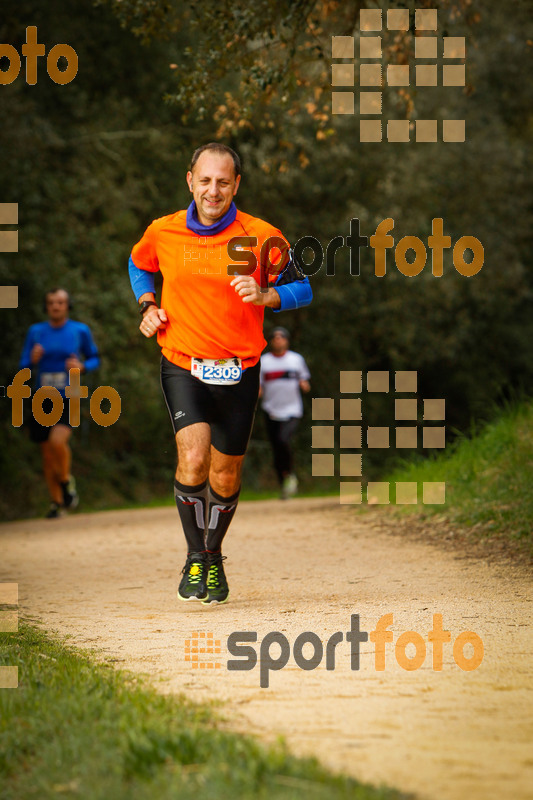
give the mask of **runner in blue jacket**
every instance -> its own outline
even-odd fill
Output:
[[[69,319],[70,297],[66,290],[58,288],[45,293],[45,309],[49,320],[31,326],[28,330],[20,362],[20,368],[32,368],[35,372],[35,391],[42,386],[54,386],[65,398],[65,388],[69,383],[69,370],[76,367],[83,373],[97,368],[100,362],[97,349],[89,327],[82,323]],[[70,424],[68,403],[64,402],[63,413],[58,423],[49,427],[39,424],[32,416],[30,422],[30,438],[41,445],[44,474],[51,498],[50,508],[46,516],[50,518],[58,518],[62,507],[73,509],[78,505],[79,500],[71,470],[71,451],[68,443],[72,432]],[[52,400],[46,399],[43,403],[43,410],[46,414],[51,410]]]

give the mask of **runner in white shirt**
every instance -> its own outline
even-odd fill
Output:
[[[281,499],[286,499],[296,493],[298,485],[297,477],[294,472],[290,441],[296,430],[303,413],[303,406],[301,391],[306,392],[310,390],[309,378],[310,374],[302,355],[288,349],[290,336],[288,330],[280,326],[273,329],[270,338],[271,351],[261,356],[261,397],[267,431],[273,450],[274,465],[281,488]]]

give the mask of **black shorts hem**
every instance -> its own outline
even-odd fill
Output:
[[[30,440],[35,443],[41,444],[48,440],[52,428],[59,424],[72,428],[72,426],[69,421],[69,405],[63,397],[63,412],[58,422],[53,425],[47,426],[41,425],[32,414],[28,422],[30,436]],[[47,397],[43,402],[43,411],[48,414],[51,409],[52,405],[50,400]]]

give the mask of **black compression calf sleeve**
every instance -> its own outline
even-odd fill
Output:
[[[207,480],[197,486],[187,486],[174,480],[174,493],[177,507],[186,539],[189,552],[205,552],[205,535],[207,504]]]
[[[207,550],[210,552],[218,552],[221,548],[222,542],[232,520],[238,503],[240,489],[232,496],[225,498],[219,495],[209,486],[209,512],[207,536]]]

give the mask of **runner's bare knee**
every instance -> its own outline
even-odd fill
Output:
[[[228,497],[234,494],[240,488],[243,456],[228,456],[214,451],[212,456],[209,477],[210,484],[215,491],[223,497]]]

